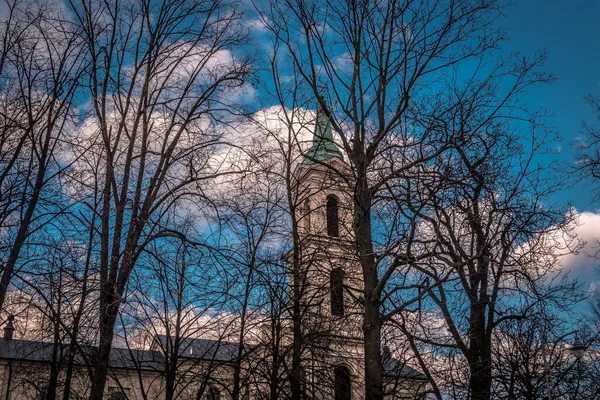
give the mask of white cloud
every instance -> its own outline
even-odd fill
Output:
[[[244,21],[244,25],[248,28],[255,32],[260,34],[268,32],[268,28],[267,24],[271,22],[270,21],[267,17],[259,17],[261,18],[248,19]]]
[[[303,160],[302,153],[306,152],[311,145],[316,114],[314,110],[299,108],[292,110],[283,108],[279,106],[274,106],[255,112],[251,121],[242,122],[238,126],[225,128],[223,140],[233,145],[222,147],[220,151],[211,158],[212,169],[221,172],[256,172],[254,179],[264,180],[266,171],[271,176],[283,177],[286,166],[284,161],[286,153],[291,152],[292,171],[296,164]],[[218,184],[213,187],[214,195],[219,197],[219,193],[230,196],[237,186],[233,187],[228,183],[237,182],[238,177],[231,175],[227,175],[215,180]],[[334,139],[340,147],[339,137],[334,131]],[[247,173],[245,176],[249,184],[251,180]],[[290,118],[291,124],[287,123],[286,118]]]
[[[600,272],[598,268],[600,264],[600,226],[600,213],[590,212],[576,212],[576,220],[572,225],[573,232],[582,245],[579,251],[566,254],[560,256],[559,263],[562,269],[569,272],[572,277],[580,280],[584,283],[593,283],[596,287],[600,282]]]

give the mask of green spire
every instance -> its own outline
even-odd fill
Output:
[[[312,164],[319,161],[325,161],[335,157],[343,160],[342,153],[334,142],[330,121],[319,102],[317,109],[317,120],[311,148],[307,152],[304,157],[303,164]]]

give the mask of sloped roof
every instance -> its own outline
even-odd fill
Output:
[[[384,374],[389,377],[396,377],[416,379],[427,379],[425,375],[411,367],[403,363],[399,360],[392,357],[387,357],[384,355],[382,359]]]
[[[47,342],[24,340],[6,340],[0,338],[0,359],[30,362],[47,363],[51,362],[54,349],[52,343]],[[110,364],[111,368],[137,369],[150,370],[160,370],[164,369],[164,358],[160,353],[147,350],[130,349],[122,348],[112,348],[110,358]],[[75,358],[75,363],[79,365],[85,365],[85,360],[79,352]],[[63,356],[68,350],[68,345],[62,343],[58,350]],[[84,349],[91,358],[93,348],[90,346],[85,346]]]
[[[329,160],[333,158],[338,158],[343,160],[343,156],[340,150],[334,142],[330,119],[328,118],[320,104],[318,105],[317,112],[317,119],[311,147],[304,156],[303,164],[311,164]]]
[[[42,362],[51,360],[53,347],[52,348],[52,343],[48,343],[36,341],[20,340],[10,340],[0,339],[0,358],[3,359],[22,360]]]
[[[222,362],[231,362],[237,357],[239,344],[236,342],[229,342],[217,340],[194,338],[180,338],[178,356],[184,358],[190,358],[208,360],[212,360]],[[164,335],[156,335],[154,339],[163,351],[173,346],[174,338],[168,338]],[[252,346],[248,345],[244,345],[244,353],[251,350]]]
[[[165,361],[164,356],[160,353],[155,351],[123,348],[112,348],[110,356],[110,364],[111,368],[136,369],[158,371],[163,371],[165,367]]]
[[[165,335],[156,335],[155,340],[159,342],[162,348],[147,350],[112,347],[110,358],[110,368],[135,369],[158,371],[163,371],[165,367],[165,358],[162,351],[156,351],[166,349],[168,341]],[[236,343],[205,339],[182,338],[180,343],[178,356],[182,358],[220,362],[232,362],[237,356],[238,344]],[[7,341],[0,337],[0,359],[30,362],[51,363],[54,344],[47,342],[14,339]],[[76,354],[75,363],[79,365],[86,365],[85,358],[80,354]],[[68,344],[61,344],[58,350],[63,356],[68,350]],[[85,346],[84,350],[90,358],[94,350],[93,346]],[[247,352],[251,346],[245,346]]]

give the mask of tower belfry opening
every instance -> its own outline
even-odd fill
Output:
[[[328,236],[335,237],[339,237],[339,219],[338,198],[334,195],[327,195],[326,206],[327,232]]]
[[[344,316],[344,295],[343,291],[344,279],[344,271],[340,268],[333,268],[330,273],[331,306],[331,314],[334,316]]]

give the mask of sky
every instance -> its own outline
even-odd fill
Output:
[[[542,70],[555,74],[556,82],[533,89],[526,99],[531,108],[543,107],[555,115],[547,122],[563,139],[558,145],[560,153],[557,158],[564,164],[560,168],[573,164],[575,157],[571,144],[580,135],[583,121],[594,122],[593,109],[585,102],[585,97],[591,94],[600,95],[600,0],[506,0],[514,4],[503,10],[505,15],[496,22],[509,34],[509,40],[503,43],[501,52],[509,54],[517,52],[532,58],[539,51],[546,50],[548,58]],[[561,260],[562,268],[569,271],[570,276],[581,281],[585,289],[600,288],[600,263],[588,255],[600,253],[600,202],[594,200],[594,193],[587,182],[571,186],[557,177],[556,185],[560,190],[549,200],[557,203],[566,209],[567,205],[573,206],[578,212],[578,222],[572,226],[580,240],[586,243],[579,253],[566,256]],[[261,25],[253,20],[253,26],[261,37],[259,41],[265,51],[270,50],[271,43]],[[263,89],[258,88],[257,95],[262,101],[270,102]]]
[[[574,161],[574,153],[570,145],[581,133],[582,121],[593,121],[594,116],[591,108],[585,101],[585,97],[592,93],[600,96],[600,0],[506,0],[514,4],[504,9],[505,16],[498,20],[498,24],[506,30],[510,38],[503,46],[502,51],[508,54],[518,52],[530,57],[542,50],[548,51],[548,58],[543,70],[555,75],[557,80],[551,84],[536,88],[527,98],[531,108],[542,107],[556,115],[548,122],[561,136],[560,151],[560,160],[570,164]],[[594,194],[585,183],[556,194],[555,200],[563,205],[570,204],[580,211],[600,213],[600,205],[593,201]],[[263,37],[270,48],[271,42]]]
[[[515,2],[514,6],[505,9],[506,16],[498,21],[507,31],[510,38],[503,46],[503,52],[519,52],[530,56],[543,49],[548,52],[548,59],[545,66],[546,70],[555,74],[557,78],[556,82],[534,90],[528,99],[532,106],[544,107],[556,114],[549,122],[562,136],[560,159],[570,164],[574,161],[573,151],[569,146],[580,134],[582,121],[593,121],[592,109],[585,103],[584,97],[590,94],[600,95],[600,0],[507,0]],[[585,253],[595,253],[599,248],[591,246],[600,235],[600,203],[593,200],[594,194],[585,183],[560,192],[554,199],[564,204],[572,204],[580,213],[580,225],[577,229],[581,239],[590,243],[583,253],[567,257],[564,264],[575,271],[573,275],[596,287],[600,287],[600,274],[595,262],[588,258]],[[239,95],[261,96],[260,88],[249,90],[250,93],[242,93]],[[0,1],[0,15],[6,11],[3,7],[4,3]],[[563,186],[563,182],[557,181],[557,186]],[[267,51],[266,47],[258,50]]]
[[[510,39],[504,46],[506,52],[520,52],[529,56],[544,48],[548,53],[548,59],[545,65],[545,70],[556,75],[557,81],[548,86],[537,89],[531,96],[531,105],[542,106],[556,114],[550,122],[562,137],[561,158],[568,162],[572,162],[573,154],[569,145],[580,133],[581,125],[584,120],[592,122],[593,114],[583,98],[590,94],[600,95],[600,0],[517,0],[515,5],[506,9],[506,17],[499,22],[507,29]],[[556,199],[561,202],[570,202],[578,211],[600,212],[600,206],[593,201],[593,194],[584,183],[560,193]]]
[[[514,0],[514,5],[505,10],[506,17],[498,21],[508,32],[510,39],[504,44],[503,52],[519,52],[525,55],[532,55],[541,50],[548,51],[548,58],[544,67],[545,71],[553,73],[557,79],[554,83],[535,89],[528,98],[531,105],[546,108],[556,115],[548,122],[555,128],[562,138],[560,159],[571,164],[574,159],[573,149],[569,146],[581,133],[581,126],[583,121],[593,122],[594,115],[591,108],[585,101],[585,97],[590,94],[600,95],[600,0]],[[575,231],[580,239],[587,243],[579,253],[564,257],[561,261],[562,267],[567,270],[572,278],[577,278],[589,291],[600,287],[600,264],[588,256],[592,254],[599,254],[598,238],[600,238],[600,204],[594,200],[594,194],[588,185],[582,183],[558,192],[554,200],[563,204],[570,204],[580,212],[578,224]],[[563,182],[557,180],[556,184],[566,186]]]
[[[547,123],[561,135],[559,160],[571,166],[575,159],[573,150],[569,145],[580,135],[583,121],[593,122],[594,116],[591,108],[585,101],[585,97],[591,94],[600,95],[600,0],[508,0],[515,4],[503,10],[505,15],[497,21],[506,30],[510,39],[503,44],[502,52],[509,54],[517,52],[530,57],[542,50],[547,51],[548,57],[543,69],[555,75],[556,81],[551,84],[535,88],[526,99],[532,108],[543,107],[555,115]],[[599,253],[598,239],[600,235],[600,203],[594,201],[594,194],[587,183],[581,183],[571,187],[557,178],[556,186],[561,189],[551,200],[564,206],[571,205],[579,212],[578,223],[574,225],[575,232],[586,245],[579,253],[564,257],[561,261],[562,268],[569,271],[571,277],[579,279],[586,290],[600,287],[600,264],[588,255]]]

